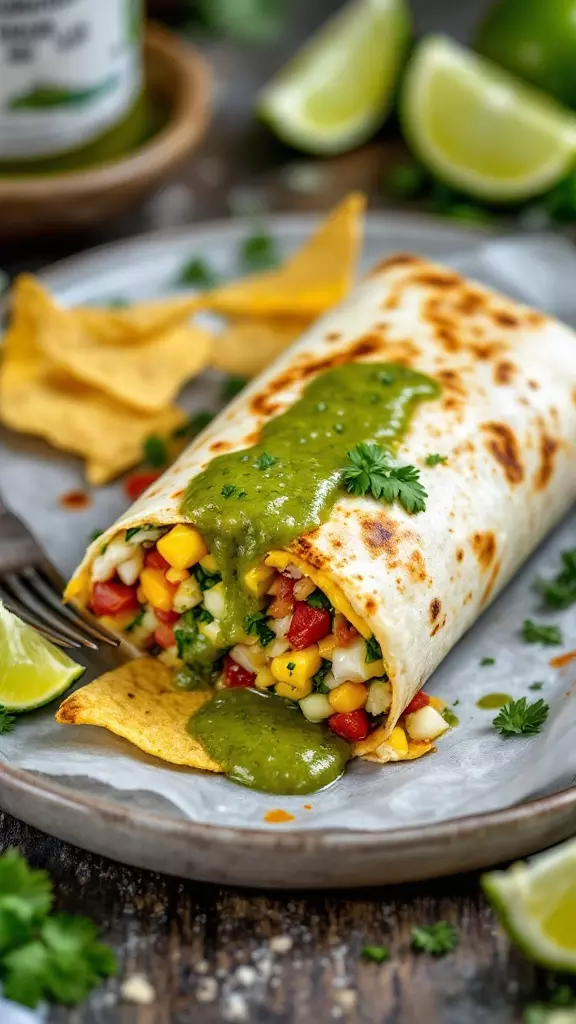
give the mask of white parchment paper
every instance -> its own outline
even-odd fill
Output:
[[[241,788],[221,777],[167,766],[99,728],[58,726],[49,707],[20,719],[14,733],[0,737],[0,757],[14,766],[56,778],[66,786],[202,823],[262,828],[266,811],[279,806],[296,816],[286,827],[296,829],[328,827],[380,830],[427,823],[508,806],[538,794],[560,790],[576,783],[576,660],[561,671],[548,665],[553,656],[576,649],[576,606],[561,613],[544,612],[532,585],[536,577],[553,575],[559,570],[561,550],[576,546],[576,516],[574,512],[551,536],[501,596],[450,654],[428,683],[428,689],[453,705],[461,724],[440,741],[437,752],[417,762],[383,766],[354,762],[343,778],[327,790],[307,798],[273,797]],[[97,495],[93,507],[76,519],[58,506],[58,495],[80,485],[79,468],[73,460],[43,456],[37,447],[0,447],[0,488],[16,510],[30,522],[63,572],[69,572],[80,556],[90,531],[116,517],[125,502],[120,487],[103,488]],[[576,255],[569,243],[550,235],[493,241],[443,262],[576,324]],[[497,712],[478,709],[477,699],[495,691],[550,703],[550,715],[539,736],[503,739],[490,725]],[[559,625],[564,641],[558,648],[527,644],[520,637],[524,618]],[[209,377],[195,383],[187,398],[191,408],[202,408],[215,396],[215,379]],[[67,296],[70,301],[88,301],[87,287]],[[368,264],[383,254],[383,245],[367,255]],[[538,692],[528,689],[534,681],[544,684]],[[485,657],[496,659],[493,665],[480,666]],[[97,673],[93,666],[84,680]],[[428,244],[425,255],[435,256]]]

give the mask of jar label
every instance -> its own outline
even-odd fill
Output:
[[[127,113],[141,89],[141,0],[0,0],[0,159],[48,157],[86,145],[110,128]]]

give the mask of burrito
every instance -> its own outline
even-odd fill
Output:
[[[397,255],[376,266],[347,301],[319,321],[269,369],[253,382],[114,525],[91,544],[66,593],[173,673],[174,686],[206,693],[188,731],[215,764],[237,780],[262,787],[268,772],[281,773],[285,792],[309,791],[335,778],[352,755],[382,763],[418,758],[449,728],[442,702],[420,690],[436,667],[576,498],[576,348],[574,332],[565,325],[415,255]]]

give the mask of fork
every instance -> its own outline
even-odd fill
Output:
[[[100,642],[118,648],[120,640],[97,623],[89,613],[63,605],[62,597],[65,586],[64,581],[24,523],[5,506],[0,497],[0,601],[23,620],[36,628],[45,638],[62,647],[73,648],[87,648],[98,652]]]

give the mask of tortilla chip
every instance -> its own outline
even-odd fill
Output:
[[[186,728],[188,720],[210,697],[208,692],[176,690],[172,685],[172,672],[154,658],[145,658],[131,661],[111,671],[73,693],[62,703],[55,716],[57,721],[63,724],[100,726],[127,740],[146,753],[173,764],[220,772],[220,766],[210,758],[200,743],[189,735]]]
[[[202,293],[180,296],[133,304],[124,309],[114,308],[78,307],[74,309],[74,313],[84,328],[97,334],[100,340],[107,344],[140,343],[150,337],[187,322],[190,317],[204,305],[204,297]]]
[[[287,347],[300,336],[309,324],[310,320],[289,318],[275,318],[267,320],[238,320],[229,324],[216,340],[212,352],[212,365],[227,373],[248,377],[255,376],[271,363]]]
[[[223,314],[244,317],[282,315],[314,318],[343,299],[352,285],[362,232],[362,216],[365,206],[365,197],[359,193],[352,193],[331,212],[314,235],[279,269],[255,275],[227,284],[204,295],[205,307]]]

